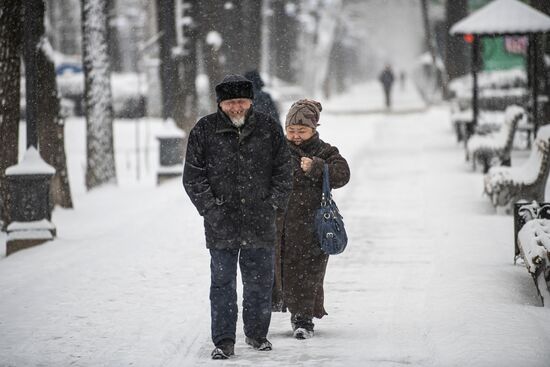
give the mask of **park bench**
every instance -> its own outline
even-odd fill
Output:
[[[478,118],[478,123],[474,128],[473,123],[473,112],[470,108],[465,110],[456,110],[451,113],[451,121],[457,137],[458,142],[463,141],[466,143],[473,134],[479,134],[481,135],[497,131],[504,125],[505,115],[502,111],[480,111]]]
[[[450,84],[449,88],[454,96],[451,120],[458,141],[467,141],[474,132],[485,133],[499,130],[503,119],[503,113],[509,105],[528,106],[529,97],[527,91],[527,78],[525,72],[519,69],[514,70],[483,72],[478,75],[478,93],[477,106],[479,110],[477,125],[473,126],[472,99],[472,80],[470,75],[454,79]],[[521,127],[522,131],[526,129]]]
[[[502,166],[496,167],[491,167],[484,177],[484,193],[489,196],[494,207],[508,207],[508,210],[512,209],[511,205],[517,201],[522,200],[543,202],[544,198],[545,189],[550,166],[549,162],[550,132],[550,124],[540,128],[534,143],[532,145],[529,157],[521,166],[506,167]]]
[[[474,134],[468,141],[466,145],[466,152],[467,160],[471,160],[473,170],[475,170],[478,163],[482,165],[483,169],[483,173],[487,173],[490,167],[496,165],[510,165],[511,160],[510,156],[514,140],[515,133],[520,119],[526,117],[524,109],[516,105],[507,107],[505,114],[505,119],[503,124],[499,131],[492,133],[482,135],[478,134]]]
[[[549,254],[550,248],[550,203],[538,203],[534,200],[531,204],[527,203],[516,203],[514,207],[514,219],[515,249],[514,264],[518,258],[522,259],[528,272],[531,274],[544,307],[550,307],[550,258]]]

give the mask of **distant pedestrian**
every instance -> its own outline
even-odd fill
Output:
[[[405,90],[406,78],[406,72],[402,70],[399,75],[400,81],[401,90]]]
[[[234,354],[238,313],[236,285],[237,265],[239,263],[243,284],[243,317],[245,341],[255,349],[263,351],[271,350],[272,344],[266,339],[271,318],[272,292],[274,277],[274,259],[276,235],[276,209],[285,210],[292,185],[292,177],[289,151],[282,128],[275,120],[264,114],[256,113],[252,105],[253,93],[252,82],[239,75],[228,75],[215,87],[218,105],[218,111],[200,119],[190,132],[183,176],[184,187],[191,200],[204,220],[206,246],[210,251],[211,286],[210,291],[212,341],[215,347],[212,353],[212,359],[226,359]]]
[[[392,87],[394,80],[394,75],[391,66],[388,64],[386,64],[384,70],[379,74],[379,78],[378,78],[381,83],[384,90],[385,98],[385,104],[387,108],[391,108],[391,93]]]
[[[254,90],[254,96],[253,103],[255,112],[261,112],[267,114],[280,123],[279,111],[277,107],[270,94],[262,89],[265,85],[260,75],[255,69],[244,74],[245,78],[249,79],[252,82]]]
[[[274,291],[274,309],[283,311],[287,307],[291,314],[291,324],[295,338],[300,339],[312,338],[314,331],[313,318],[321,318],[327,314],[324,307],[324,279],[329,256],[322,252],[319,241],[315,233],[314,224],[315,213],[321,204],[323,173],[324,164],[328,165],[331,188],[343,187],[350,179],[349,165],[336,148],[320,139],[317,130],[322,105],[317,101],[302,99],[292,105],[286,117],[285,126],[286,136],[290,148],[293,173],[293,187],[286,214],[279,211],[277,220],[279,236],[277,249],[275,286]]]

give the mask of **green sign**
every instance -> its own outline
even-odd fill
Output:
[[[515,50],[507,50],[505,43],[505,37],[482,37],[482,50],[483,70],[499,70],[525,67],[525,55],[520,53],[515,53],[509,52]],[[507,39],[508,43],[510,43],[510,39]]]
[[[469,0],[468,3],[468,7],[469,13],[471,13],[486,5],[492,1],[490,0]]]
[[[511,47],[510,44],[514,44],[514,38],[503,37],[497,36],[499,37],[482,37],[482,70],[501,70],[521,67],[525,67],[525,54],[523,53],[515,47]],[[491,0],[468,0],[468,6],[469,12],[472,13],[491,2]]]

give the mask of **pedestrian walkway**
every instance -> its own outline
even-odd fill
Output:
[[[342,95],[334,97],[324,104],[324,112],[333,115],[351,115],[377,113],[397,114],[416,113],[425,111],[427,107],[412,82],[406,81],[402,86],[399,82],[395,82],[392,91],[392,106],[388,109],[385,105],[383,88],[378,81],[369,81],[352,87],[350,91]]]
[[[224,362],[210,360],[209,255],[204,246],[202,222],[177,179],[160,187],[103,188],[75,198],[75,211],[55,210],[53,220],[58,228],[58,238],[50,243],[0,259],[0,366],[9,366],[331,366],[521,366],[549,366],[550,314],[541,306],[531,279],[523,267],[513,265],[513,224],[510,216],[495,215],[487,199],[482,196],[482,178],[464,166],[463,147],[455,143],[446,106],[408,114],[321,114],[320,137],[338,146],[351,165],[351,183],[333,193],[345,219],[350,239],[345,253],[329,259],[325,290],[327,317],[316,321],[316,337],[301,342],[292,338],[288,313],[274,313],[269,337],[275,348],[270,352],[257,352],[246,346],[239,319],[235,357]],[[327,108],[360,110],[362,105],[338,106],[356,99],[357,103],[377,99],[364,86],[339,100],[327,102]]]

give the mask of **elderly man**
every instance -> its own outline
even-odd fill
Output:
[[[276,239],[275,210],[285,208],[292,188],[292,177],[289,152],[281,126],[270,117],[254,111],[252,104],[254,88],[249,80],[239,75],[228,75],[216,87],[218,111],[200,119],[190,132],[183,176],[184,188],[204,221],[206,244],[211,256],[211,284],[210,288],[212,340],[215,346],[212,355],[212,359],[226,359],[233,355],[236,336],[237,309],[236,276],[238,262],[243,283],[243,315],[245,342],[255,349],[264,351],[271,350],[272,344],[266,339],[271,318],[271,295],[274,279],[274,247]]]

